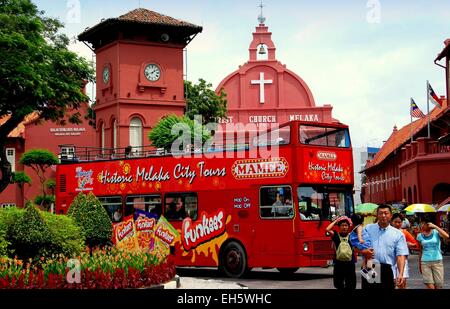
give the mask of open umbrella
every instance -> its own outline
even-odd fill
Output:
[[[410,205],[404,209],[406,212],[421,213],[432,213],[437,211],[430,205],[428,204],[413,204],[411,205]]]
[[[436,211],[441,212],[450,212],[450,204],[447,204],[442,206]]]
[[[362,203],[364,204],[360,204],[355,207],[355,212],[357,213],[370,214],[374,212],[377,209],[378,205],[373,203]]]

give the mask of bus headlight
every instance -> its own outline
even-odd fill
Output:
[[[303,245],[303,249],[306,253],[307,252],[309,248],[308,247],[308,243],[305,242]]]

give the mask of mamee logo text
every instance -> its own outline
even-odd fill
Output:
[[[318,151],[317,153],[317,157],[319,160],[330,161],[335,161],[337,158],[337,154],[335,152],[325,151]]]
[[[281,158],[259,159],[252,159],[238,160],[233,164],[232,168],[232,172],[233,176],[237,179],[267,178],[283,177],[287,174],[288,170],[288,164],[285,158]]]

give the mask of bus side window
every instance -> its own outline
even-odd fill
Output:
[[[101,197],[97,197],[105,209],[107,211],[108,215],[113,223],[121,222],[123,218],[122,207],[122,197],[120,196],[105,196]]]
[[[294,214],[294,210],[292,200],[292,191],[290,186],[272,186],[268,187],[260,187],[260,217],[268,219],[279,218],[292,218]]]
[[[196,221],[197,217],[198,207],[198,201],[196,193],[173,193],[165,195],[165,201],[164,216],[169,220],[182,220],[187,217],[188,217]]]
[[[126,216],[134,214],[136,209],[144,211],[149,212],[158,216],[162,215],[161,214],[162,210],[161,195],[134,195],[132,196],[127,196],[126,200],[126,204],[125,213]]]

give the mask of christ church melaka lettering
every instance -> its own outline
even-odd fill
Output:
[[[181,238],[183,247],[185,251],[188,251],[195,248],[201,244],[205,243],[225,233],[225,213],[223,209],[218,209],[217,211],[208,215],[205,211],[200,215],[200,219],[194,222],[193,222],[191,218],[185,218],[182,223]]]
[[[88,187],[88,185],[92,186],[93,184],[93,180],[92,176],[94,171],[90,170],[86,171],[81,168],[83,167],[77,167],[75,171],[76,173],[75,178],[77,178],[77,182],[78,186],[75,190],[79,192],[88,191],[92,191],[94,187]]]
[[[238,160],[233,164],[232,168],[232,172],[233,176],[237,179],[267,178],[284,177],[287,173],[289,169],[289,166],[286,159],[281,157],[282,158],[258,159],[254,159]]]

